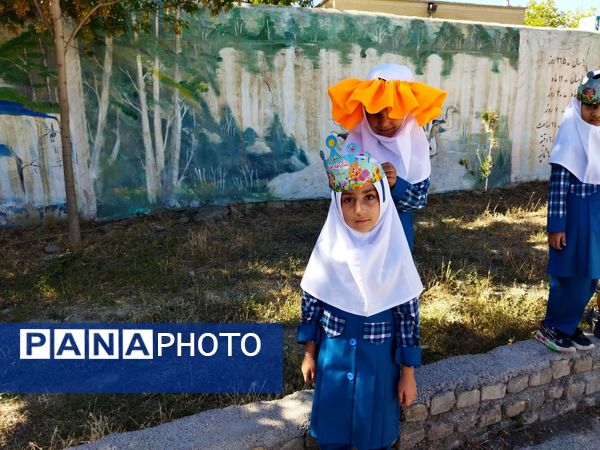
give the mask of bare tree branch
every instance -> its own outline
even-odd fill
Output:
[[[134,86],[136,90],[139,94],[139,90],[137,89],[137,85],[136,81],[134,81],[128,70],[124,69],[121,68],[121,72],[125,74],[129,79]]]
[[[82,80],[84,85],[90,90],[94,93],[97,99],[98,103],[100,102],[100,99],[97,88],[97,84],[95,81],[96,87],[91,86],[91,85],[83,73],[82,75]]]
[[[198,141],[194,134],[192,137],[192,143],[191,150],[189,147],[187,153],[186,163],[182,171],[181,170],[181,175],[178,179],[176,186],[180,186],[185,179],[186,173],[188,170],[191,162],[198,146]]]
[[[137,111],[137,112],[141,114],[141,109],[137,106],[133,102],[130,98],[125,95],[121,94],[120,97],[121,100],[126,104]]]

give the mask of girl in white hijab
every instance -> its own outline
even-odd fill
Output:
[[[431,169],[429,155],[429,143],[421,126],[441,114],[441,107],[447,93],[431,86],[414,81],[414,76],[407,66],[396,64],[382,64],[371,69],[366,80],[350,78],[341,81],[328,90],[332,103],[332,114],[335,121],[350,131],[347,141],[356,143],[374,158],[381,161],[391,188],[391,193],[397,208],[411,249],[413,244],[413,226],[412,211],[425,207],[430,181]]]
[[[550,276],[550,287],[546,315],[535,337],[554,351],[569,352],[592,349],[595,345],[583,333],[578,326],[586,306],[596,289],[600,275],[600,158],[600,70],[586,74],[578,88],[575,96],[565,110],[550,156],[551,171],[549,189],[547,225],[549,248],[548,272]]]
[[[315,382],[310,431],[322,450],[356,448],[360,450],[388,448],[398,437],[399,405],[405,407],[411,404],[417,394],[413,368],[420,366],[418,296],[423,288],[415,267],[402,226],[393,205],[388,182],[381,165],[369,156],[356,156],[361,148],[350,142],[350,152],[342,156],[335,152],[335,144],[329,145],[333,155],[325,161],[332,189],[329,212],[302,279],[302,321],[297,334],[298,342],[305,344],[305,354],[301,369],[306,382]]]

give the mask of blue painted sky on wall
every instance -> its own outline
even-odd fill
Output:
[[[19,116],[28,116],[46,118],[52,119],[56,119],[55,117],[44,113],[33,111],[18,103],[14,102],[0,100],[0,114],[3,114]]]

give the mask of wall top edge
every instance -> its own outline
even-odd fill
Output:
[[[414,20],[427,21],[433,23],[445,23],[443,22],[458,23],[468,25],[482,25],[488,28],[506,28],[517,29],[525,31],[542,32],[548,33],[548,31],[557,33],[574,32],[590,35],[594,37],[600,37],[600,31],[583,30],[574,28],[564,28],[534,27],[525,25],[507,24],[492,22],[485,22],[453,19],[431,18],[415,16],[408,16],[389,13],[354,10],[338,10],[330,8],[309,8],[287,7],[271,5],[243,5],[241,6],[234,6],[234,8],[246,8],[270,10],[296,10],[298,13],[321,14],[355,15],[377,17],[386,17],[405,20],[409,21]]]
[[[397,3],[416,4],[420,5],[432,3],[453,9],[459,7],[471,7],[490,10],[503,10],[524,11],[528,8],[526,7],[507,5],[491,5],[467,2],[457,2],[430,0],[379,0],[385,3]],[[332,0],[323,0],[323,1],[314,6],[315,9],[331,3]]]

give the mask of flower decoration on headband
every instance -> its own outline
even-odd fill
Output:
[[[355,127],[362,119],[364,114],[363,110],[373,114],[387,108],[389,116],[394,119],[402,119],[410,113],[415,117],[419,125],[422,126],[441,114],[441,107],[447,95],[447,92],[420,82],[393,80],[387,81],[383,79],[362,80],[354,78],[348,78],[330,87],[328,91],[332,104],[332,115],[335,121],[349,130]]]
[[[591,105],[600,104],[600,71],[592,72],[592,71],[587,74],[582,81],[580,85],[577,90],[576,98],[583,104]]]
[[[325,142],[330,151],[329,158],[325,158],[324,151],[319,152],[322,160],[323,160],[328,176],[331,189],[337,192],[342,192],[359,188],[369,182],[373,184],[382,180],[384,171],[379,162],[371,158],[369,153],[360,155],[358,147],[355,143],[349,143],[346,147],[346,151],[343,155],[338,152],[338,144],[337,137],[332,134],[326,138]]]

